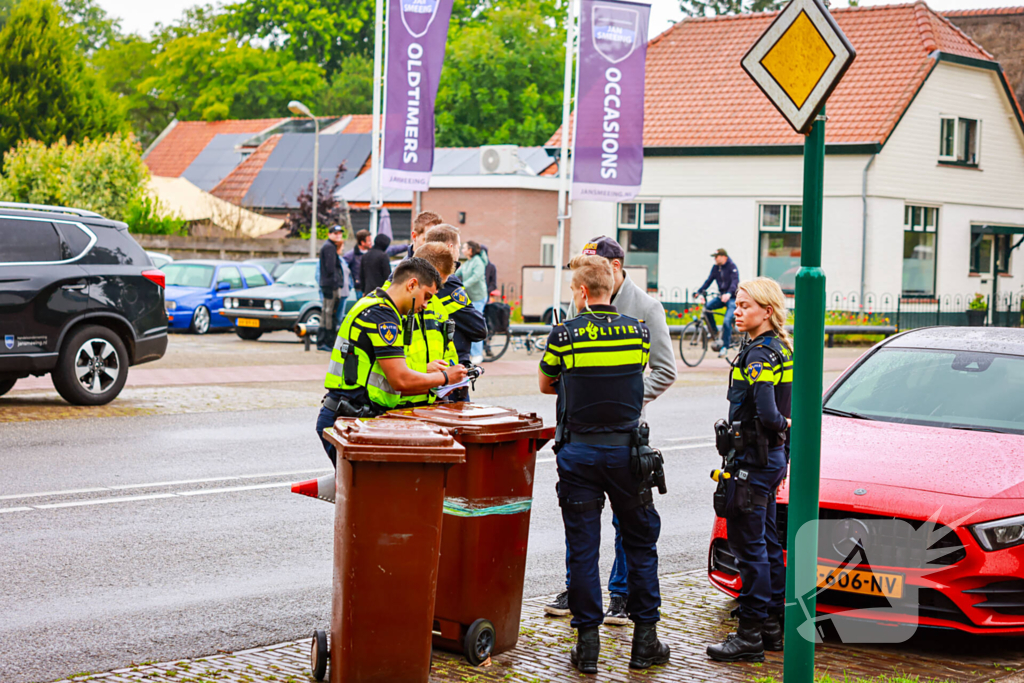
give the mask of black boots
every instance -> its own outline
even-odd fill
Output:
[[[653,665],[664,664],[668,662],[670,657],[670,648],[657,639],[656,624],[648,624],[634,623],[634,629],[629,667],[635,669],[645,669]]]
[[[740,618],[737,633],[729,635],[723,643],[708,646],[707,653],[712,660],[723,662],[736,662],[741,661],[764,662],[764,648],[762,637],[762,623]]]
[[[578,630],[577,644],[573,648],[570,654],[571,663],[582,673],[589,674],[596,674],[600,643],[598,627]]]
[[[769,614],[769,615],[762,628],[761,634],[764,648],[767,651],[783,651],[783,626],[778,614]]]

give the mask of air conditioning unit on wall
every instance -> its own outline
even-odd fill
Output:
[[[480,174],[486,175],[493,174],[514,174],[520,167],[521,163],[518,156],[518,145],[490,145],[480,147]]]

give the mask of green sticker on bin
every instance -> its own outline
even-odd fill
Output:
[[[516,514],[530,510],[532,505],[532,498],[489,498],[470,500],[463,498],[446,498],[444,504],[444,514],[459,517],[481,517],[493,515],[507,515]]]

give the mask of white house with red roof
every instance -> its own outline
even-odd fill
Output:
[[[1013,250],[1024,238],[1024,117],[998,62],[948,20],[921,3],[834,10],[833,15],[857,51],[856,60],[827,103],[823,265],[828,278],[829,308],[857,309],[863,293],[867,309],[887,301],[997,292],[1019,296],[1024,286],[1024,249]],[[802,136],[796,135],[740,67],[740,59],[771,22],[775,13],[684,20],[649,42],[647,61],[644,141],[645,165],[641,195],[631,204],[573,201],[571,243],[574,252],[595,235],[615,235],[627,250],[627,265],[648,265],[650,283],[666,301],[680,301],[707,277],[714,249],[726,248],[740,269],[741,278],[770,275],[792,289],[801,249]],[[558,133],[547,145],[560,143]]]

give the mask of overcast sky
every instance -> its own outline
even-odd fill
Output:
[[[121,18],[123,29],[128,32],[139,32],[146,35],[156,22],[168,24],[178,18],[184,9],[196,3],[196,0],[162,0],[158,2],[141,2],[137,0],[99,0],[99,4],[111,15]],[[650,33],[651,37],[668,28],[671,21],[681,19],[677,0],[653,0]],[[934,9],[940,10],[957,9],[973,9],[989,7],[1021,5],[1022,0],[929,0],[928,4]],[[861,0],[861,5],[890,4],[882,0]],[[848,0],[833,0],[832,7],[844,7],[848,5]]]

